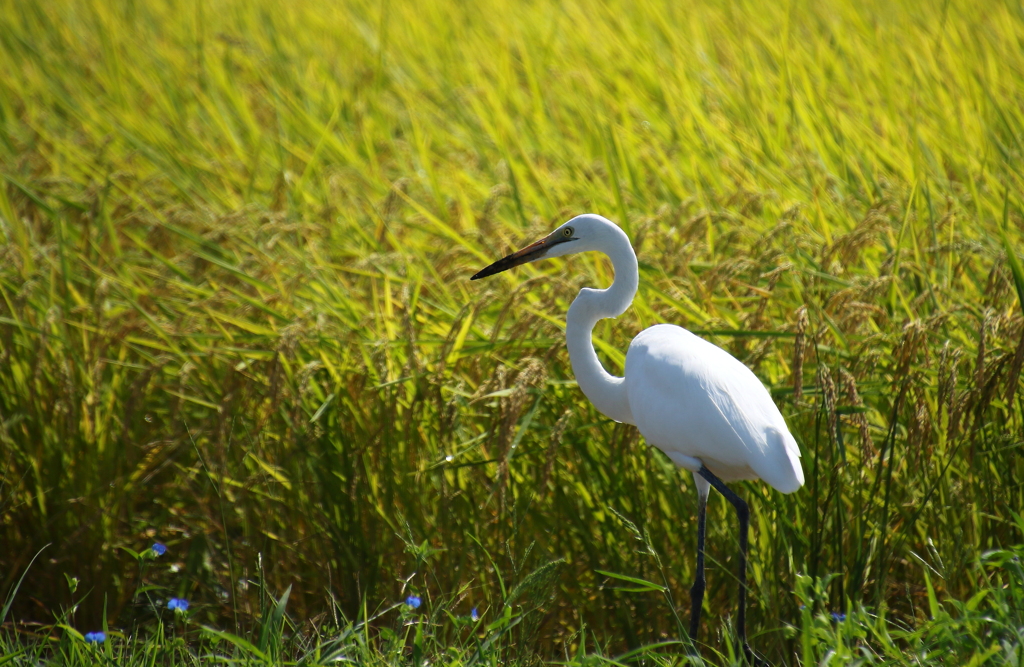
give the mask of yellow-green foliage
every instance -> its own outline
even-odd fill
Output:
[[[520,629],[519,647],[551,655],[585,623],[600,641],[619,648],[677,635],[677,624],[659,595],[620,592],[598,570],[661,580],[623,517],[647,533],[682,608],[693,570],[695,496],[689,480],[627,427],[602,419],[575,387],[561,339],[564,312],[579,286],[607,284],[611,268],[597,255],[550,261],[475,284],[471,272],[579,212],[599,211],[628,229],[641,260],[641,291],[628,314],[598,326],[595,341],[609,368],[619,372],[629,337],[661,320],[698,329],[751,365],[772,390],[802,447],[808,487],[789,497],[756,482],[740,489],[752,502],[752,625],[763,653],[791,656],[797,649],[782,628],[797,623],[796,576],[837,573],[826,592],[833,610],[864,601],[911,623],[927,614],[924,568],[937,595],[969,596],[981,552],[1021,540],[1008,518],[1022,503],[1024,276],[1006,254],[1021,250],[1024,147],[1024,16],[1013,3],[884,1],[474,2],[259,0],[0,0],[0,580],[5,591],[44,544],[14,607],[19,618],[43,621],[69,599],[63,573],[83,579],[79,618],[97,620],[106,604],[111,624],[134,623],[135,562],[119,549],[164,540],[179,571],[151,567],[145,581],[193,598],[209,622],[247,621],[259,612],[258,561],[275,596],[293,583],[289,609],[301,620],[323,610],[328,589],[350,615],[418,591],[426,601],[499,615],[504,593],[538,564],[565,557],[555,585],[516,605],[543,605]],[[714,645],[735,601],[734,515],[716,500],[711,511],[707,642]]]

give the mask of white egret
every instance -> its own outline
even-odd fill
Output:
[[[598,320],[619,316],[629,307],[637,291],[639,279],[637,259],[626,234],[611,220],[589,213],[571,219],[540,240],[488,266],[471,277],[474,281],[529,262],[585,251],[601,251],[611,258],[615,278],[608,289],[583,288],[568,310],[565,332],[570,361],[579,386],[601,413],[616,421],[635,425],[648,443],[660,448],[675,464],[693,473],[698,495],[697,573],[691,592],[690,640],[696,641],[705,587],[704,556],[706,505],[710,487],[714,487],[735,507],[740,522],[739,603],[736,628],[745,657],[756,661],[747,643],[745,633],[746,580],[749,510],[745,502],[724,484],[732,481],[762,479],[784,494],[794,492],[804,484],[799,448],[768,391],[751,370],[724,350],[678,326],[660,323],[635,336],[626,355],[625,377],[614,377],[603,368],[591,341],[592,330]]]

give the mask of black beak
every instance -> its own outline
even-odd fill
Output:
[[[471,280],[481,279],[510,269],[520,265],[542,259],[553,245],[565,241],[575,240],[574,238],[560,237],[555,238],[552,234],[542,239],[489,265],[472,276]]]

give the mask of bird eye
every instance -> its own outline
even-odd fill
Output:
[[[566,237],[571,237],[573,233],[573,229],[570,227],[568,227],[563,230],[563,235]]]

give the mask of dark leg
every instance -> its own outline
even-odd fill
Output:
[[[745,618],[747,589],[746,578],[746,563],[748,547],[749,508],[746,502],[730,489],[716,476],[703,465],[698,472],[707,481],[733,505],[738,515],[740,526],[739,538],[740,550],[739,577],[740,588],[739,595],[739,604],[736,628],[741,648],[745,657],[752,665],[766,665],[766,663],[754,654],[746,640]],[[698,559],[703,559],[702,550],[698,555]]]
[[[705,575],[704,561],[706,526],[707,495],[699,494],[698,529],[696,575],[691,591],[691,606],[690,641],[696,643],[698,633],[706,582]]]

